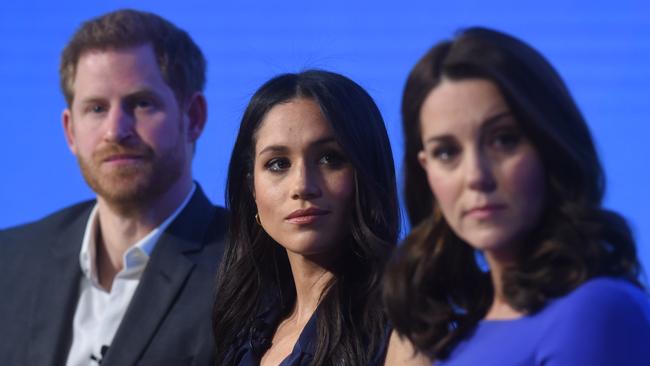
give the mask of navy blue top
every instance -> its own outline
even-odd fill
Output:
[[[587,365],[591,366],[620,365],[650,365],[650,300],[644,292],[626,281],[610,278],[596,278],[587,282],[563,297],[553,300],[538,313],[513,320],[485,320],[480,322],[472,333],[460,342],[453,350],[449,358],[434,365],[441,366],[488,365],[529,365],[564,366]]]
[[[266,306],[259,314],[256,318],[253,326],[247,334],[240,338],[240,342],[229,351],[228,358],[232,357],[239,362],[235,363],[240,366],[258,366],[263,355],[270,347],[273,336],[281,320],[282,312],[280,306]],[[317,326],[318,308],[316,310],[303,329],[292,351],[278,366],[309,366],[313,359],[315,348],[315,342],[317,335]],[[389,339],[390,328],[386,327],[383,335],[384,341],[371,362],[368,366],[379,366],[383,365],[385,357],[387,344]]]

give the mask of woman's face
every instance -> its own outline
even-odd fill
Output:
[[[329,254],[348,232],[350,215],[354,192],[353,169],[336,140],[334,133],[314,100],[301,98],[274,106],[267,114],[255,135],[254,176],[254,193],[260,221],[265,231],[289,252],[307,256]]]
[[[513,245],[525,235],[539,222],[545,199],[545,170],[536,149],[524,134],[498,89],[492,82],[482,79],[470,79],[455,81],[444,79],[425,99],[420,114],[423,149],[418,156],[421,165],[426,172],[429,184],[441,212],[452,229],[458,236],[476,249],[484,251],[487,255],[509,257],[513,252]]]

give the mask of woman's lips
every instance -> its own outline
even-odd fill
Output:
[[[285,218],[287,222],[295,224],[309,224],[314,222],[318,220],[322,217],[329,214],[330,211],[318,208],[313,207],[311,208],[303,209],[299,209],[294,211]]]
[[[469,216],[478,219],[486,219],[491,217],[506,209],[507,206],[502,204],[488,204],[486,205],[476,206],[465,211],[464,216]]]

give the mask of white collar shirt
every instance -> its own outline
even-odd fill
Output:
[[[73,337],[71,347],[67,359],[66,366],[94,366],[99,364],[104,354],[110,345],[136,289],[151,255],[161,235],[187,204],[197,188],[194,184],[188,195],[178,208],[164,221],[143,238],[128,249],[123,256],[123,268],[114,278],[110,292],[106,291],[99,285],[95,258],[96,244],[96,235],[98,227],[98,209],[96,204],[92,210],[87,223],[80,252],[80,263],[82,274],[80,284],[79,298],[73,320]]]

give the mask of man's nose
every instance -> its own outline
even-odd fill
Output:
[[[135,121],[132,115],[119,106],[111,110],[105,122],[106,125],[104,137],[106,141],[114,143],[121,143],[133,136],[134,134]]]

